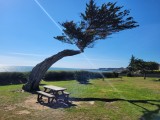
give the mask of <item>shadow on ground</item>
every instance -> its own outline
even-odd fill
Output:
[[[66,103],[62,101],[50,103],[47,103],[43,101],[39,102],[36,102],[42,105],[53,109],[64,108],[69,108],[75,106],[77,105],[71,103],[71,102]]]
[[[77,81],[80,83],[78,84],[89,85],[93,84],[88,81],[90,80],[86,81]]]
[[[160,79],[156,79],[153,81],[157,82],[160,82]]]
[[[129,100],[116,98],[114,99],[98,98],[75,98],[73,97],[69,99],[72,101],[95,101],[110,102],[123,101],[128,102],[143,109],[143,114],[140,119],[141,120],[160,120],[160,100]],[[138,104],[141,103],[155,106],[158,107],[154,110],[150,110]]]

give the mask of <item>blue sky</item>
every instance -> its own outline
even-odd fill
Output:
[[[0,0],[0,54],[0,65],[28,66],[33,66],[42,61],[46,58],[62,50],[67,49],[77,49],[77,47],[59,42],[52,37],[59,35],[62,33],[58,26],[54,23],[38,5],[35,0]],[[131,9],[131,16],[139,23],[140,27],[133,29],[124,31],[114,34],[107,39],[99,41],[95,44],[94,48],[89,48],[85,50],[84,54],[77,55],[72,57],[68,57],[64,58],[52,66],[55,67],[82,68],[90,68],[113,67],[126,67],[132,54],[136,57],[143,59],[147,61],[155,61],[160,63],[160,9],[160,0],[117,0],[117,5],[123,5],[125,9]],[[85,11],[85,4],[90,0],[37,0],[43,7],[53,19],[56,23],[61,22],[68,20],[73,20],[78,21],[81,12]],[[109,1],[109,0],[101,0],[95,0],[98,5]],[[110,0],[112,3],[116,0]]]

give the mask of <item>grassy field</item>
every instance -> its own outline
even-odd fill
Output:
[[[90,84],[80,84],[76,81],[47,82],[42,81],[42,85],[46,84],[59,86],[66,87],[71,94],[70,96],[72,101],[72,104],[68,106],[66,105],[53,105],[47,106],[47,104],[42,104],[36,103],[36,99],[37,95],[28,93],[21,91],[22,85],[12,85],[0,86],[0,120],[52,120],[50,119],[59,120],[136,120],[140,119],[145,120],[160,120],[160,82],[158,78],[148,78],[145,80],[141,77],[135,77],[131,78],[127,77],[123,77],[122,80],[119,78],[110,79],[106,79],[103,81],[100,79],[90,80]]]

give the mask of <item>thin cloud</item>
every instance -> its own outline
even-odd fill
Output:
[[[119,61],[121,60],[111,59],[90,59],[88,60],[97,61]]]
[[[108,58],[104,59],[96,59],[90,58],[92,59],[88,58],[88,60],[93,61],[120,61],[122,60],[114,59],[106,59]],[[73,58],[73,59],[86,60],[85,58]]]
[[[13,53],[9,53],[13,55],[27,56],[40,57],[48,57],[52,55],[46,55],[38,54],[24,53],[19,53],[15,52]],[[104,59],[97,59],[91,58],[87,58],[89,62],[90,61],[120,61],[122,60],[114,59],[106,59],[108,58]],[[68,58],[71,59],[82,60],[86,61],[86,58]]]
[[[15,55],[28,56],[41,57],[45,57],[50,55],[46,55],[36,54],[24,53],[11,53],[9,54]]]

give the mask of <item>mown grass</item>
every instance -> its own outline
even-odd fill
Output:
[[[156,78],[148,78],[145,80],[141,77],[123,77],[122,80],[119,78],[109,78],[104,80],[98,79],[90,80],[90,84],[80,84],[75,80],[55,82],[48,82],[42,81],[42,85],[46,84],[59,86],[67,88],[67,91],[71,93],[70,97],[75,105],[67,108],[62,108],[60,107],[56,109],[52,108],[41,110],[27,108],[24,106],[20,106],[19,103],[23,103],[24,101],[32,96],[37,96],[32,94],[24,92],[16,92],[21,89],[22,85],[14,85],[0,86],[0,119],[27,119],[25,120],[32,119],[40,119],[38,120],[44,119],[70,120],[81,120],[79,119],[88,120],[135,120],[139,119],[152,120],[160,120],[160,81]],[[26,114],[16,115],[16,111],[28,110],[32,114]],[[12,110],[5,110],[9,106],[16,106],[16,108]],[[41,85],[41,89],[43,88]]]

